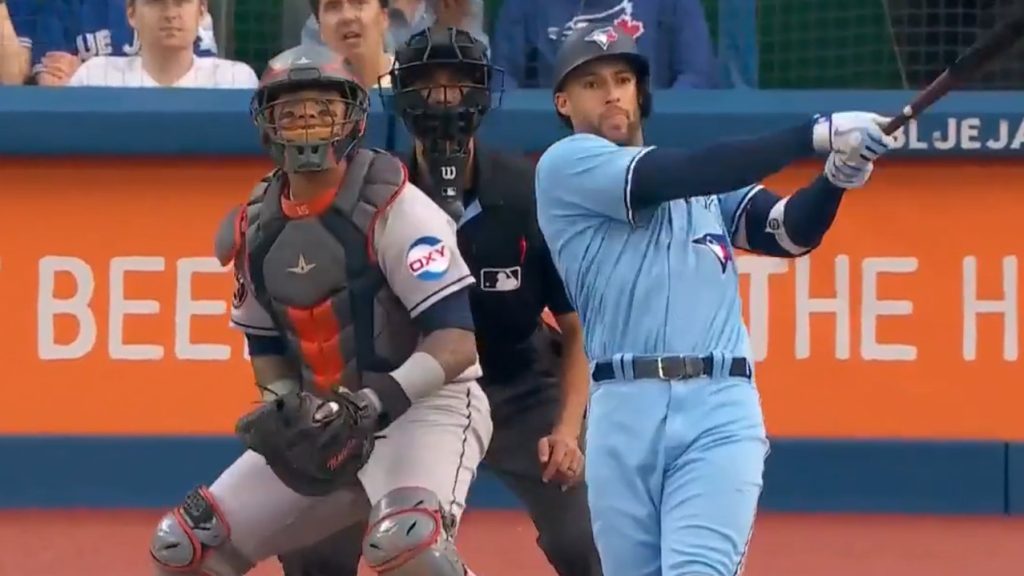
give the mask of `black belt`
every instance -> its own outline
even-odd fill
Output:
[[[710,356],[639,356],[631,359],[633,380],[649,379],[678,380],[712,376],[714,369],[714,358]],[[741,357],[726,358],[728,368],[727,373],[729,377],[751,378],[752,369],[748,359]],[[615,372],[613,359],[595,362],[592,372],[593,382],[599,382],[618,379]]]

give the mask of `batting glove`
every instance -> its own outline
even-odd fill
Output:
[[[869,179],[873,171],[873,163],[864,161],[860,159],[849,160],[845,155],[834,152],[827,157],[824,172],[826,178],[837,187],[845,189],[851,189],[863,187]]]
[[[888,148],[892,147],[894,143],[893,139],[882,132],[882,128],[889,122],[890,118],[867,112],[841,112],[822,116],[818,116],[812,131],[812,140],[815,151],[819,153],[829,153],[833,152],[848,153],[852,151],[866,140],[873,141]]]

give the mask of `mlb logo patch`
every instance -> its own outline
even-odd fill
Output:
[[[481,280],[480,285],[482,290],[496,292],[505,292],[517,290],[521,284],[521,268],[517,266],[509,268],[483,268],[481,271]]]

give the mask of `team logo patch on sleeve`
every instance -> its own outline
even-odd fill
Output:
[[[438,280],[444,277],[449,268],[451,260],[450,249],[444,241],[438,238],[430,236],[425,236],[417,239],[410,246],[406,255],[408,269],[411,274],[421,280],[428,281]]]

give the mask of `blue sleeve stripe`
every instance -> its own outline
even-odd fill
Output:
[[[732,222],[729,223],[729,236],[731,240],[736,238],[739,224],[742,220],[742,215],[746,210],[750,202],[756,193],[764,189],[764,185],[757,184],[750,187],[737,206],[732,217]]]
[[[643,148],[635,154],[628,164],[625,177],[623,201],[624,201],[625,213],[627,220],[631,226],[635,226],[635,217],[632,205],[632,191],[634,168],[639,159],[656,147],[652,146]]]

